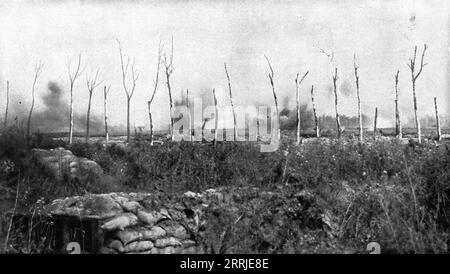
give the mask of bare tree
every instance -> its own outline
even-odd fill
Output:
[[[424,56],[427,49],[428,48],[426,44],[424,44],[423,50],[421,58],[420,67],[417,73],[416,72],[416,64],[417,46],[415,46],[414,54],[413,59],[410,59],[410,63],[406,65],[410,68],[411,72],[412,87],[413,93],[414,108],[415,120],[416,127],[418,135],[418,143],[421,143],[421,134],[420,121],[418,115],[417,104],[416,83],[417,80],[421,73],[423,69],[427,64],[425,63],[424,65]]]
[[[104,117],[105,135],[105,141],[107,145],[109,141],[108,119],[108,114],[107,101],[107,97],[109,93],[111,86],[108,87],[104,86]]]
[[[9,103],[9,95],[10,87],[9,82],[7,79],[6,96],[6,106],[5,110],[4,125],[5,129],[8,125],[8,119]]]
[[[270,71],[270,72],[268,75],[272,89],[276,111],[277,112],[278,128],[277,137],[279,141],[281,138],[280,118],[280,114],[278,104],[278,102],[275,90],[274,81],[273,82],[274,76],[274,72],[270,62],[267,56],[265,54],[264,56],[267,61]]]
[[[34,78],[32,86],[32,101],[28,117],[27,126],[27,138],[30,138],[31,130],[31,124],[32,114],[34,109],[35,101],[35,89],[37,80],[41,73],[44,65],[45,64],[41,61],[39,61],[36,65],[35,63],[34,72]]]
[[[437,138],[438,141],[441,141],[442,137],[441,136],[441,128],[440,123],[438,110],[437,103],[437,99],[438,98],[434,97],[434,104],[435,108],[436,122]]]
[[[192,120],[190,106],[189,95],[189,91],[190,90],[186,89],[186,101],[188,112],[188,127],[189,137],[189,141],[192,141],[192,137],[193,133],[192,128]]]
[[[234,140],[237,140],[237,136],[236,119],[236,115],[233,103],[232,94],[231,84],[230,77],[228,72],[226,63],[224,63],[224,67],[228,83],[229,93],[230,98],[230,102],[232,109],[233,114],[234,132]]]
[[[170,82],[170,77],[172,74],[174,69],[173,64],[173,38],[172,36],[171,45],[171,52],[169,58],[167,56],[165,52],[164,54],[164,58],[163,63],[165,68],[166,82],[168,90],[169,96],[170,116],[170,128],[171,140],[174,140],[173,127],[173,115],[172,113],[173,107],[172,92]]]
[[[316,111],[314,96],[314,85],[312,85],[311,90],[312,107],[313,111],[314,119],[315,123],[315,127],[316,137],[319,138],[320,136],[320,132],[318,123],[318,119]]]
[[[69,127],[69,144],[72,144],[73,140],[73,136],[74,118],[73,97],[73,90],[75,82],[82,72],[81,65],[81,54],[78,55],[78,60],[75,72],[73,74],[71,71],[71,64],[70,59],[67,64],[67,65],[70,83],[70,111],[69,118],[70,122]]]
[[[86,123],[86,138],[85,142],[87,143],[89,141],[90,135],[90,120],[91,104],[93,92],[102,82],[102,81],[97,83],[99,71],[99,68],[96,72],[95,77],[93,78],[88,78],[86,79],[86,83],[89,95],[88,105]]]
[[[215,109],[214,126],[214,146],[216,146],[218,137],[218,111],[217,100],[216,95],[214,87],[212,91],[213,92],[214,102]]]
[[[156,75],[154,81],[153,90],[151,94],[150,100],[148,102],[149,125],[150,129],[150,144],[153,145],[153,122],[151,110],[151,105],[153,101],[158,87],[160,67],[162,62],[162,50],[163,50],[162,46],[161,41],[159,42],[158,53],[157,68]]]
[[[131,142],[130,141],[130,108],[131,100],[134,94],[136,83],[139,77],[135,69],[135,59],[130,65],[131,59],[128,57],[125,65],[121,44],[119,40],[117,40],[119,50],[121,66],[122,74],[122,82],[124,90],[126,94],[127,100],[127,143]],[[131,79],[126,79],[129,78],[129,68],[131,68]],[[131,83],[127,83],[127,80],[131,80]]]
[[[333,83],[333,87],[335,99],[335,110],[336,116],[337,134],[338,138],[342,137],[341,136],[341,129],[340,118],[338,110],[338,100],[337,89],[338,71],[338,70],[336,66],[334,74],[332,75]]]
[[[297,112],[297,145],[299,145],[301,140],[300,130],[301,126],[301,121],[300,102],[300,94],[299,87],[302,82],[308,74],[309,72],[308,70],[302,77],[299,81],[299,74],[298,72],[295,79],[296,89],[296,94]]]
[[[399,70],[397,70],[397,72],[395,76],[395,110],[396,128],[396,135],[398,138],[402,138],[402,127],[400,118],[399,101],[399,90],[398,86],[399,78]]]
[[[354,70],[355,78],[356,90],[358,106],[358,111],[359,131],[359,141],[362,142],[363,140],[363,131],[362,116],[361,103],[360,92],[359,79],[358,70],[359,66],[357,66],[356,61],[356,54],[354,54]]]
[[[378,109],[376,106],[375,110],[374,121],[373,138],[375,139],[377,134],[377,123],[378,113]]]

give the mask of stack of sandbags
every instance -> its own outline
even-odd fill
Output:
[[[174,220],[167,210],[163,209],[159,211],[148,212],[143,209],[139,209],[135,214],[128,212],[113,218],[102,225],[101,228],[108,236],[105,240],[104,246],[100,252],[103,253],[132,253],[155,254],[190,253],[198,253],[195,247],[196,243],[193,239],[193,236],[183,224],[184,220]]]
[[[195,235],[198,231],[199,225],[199,212],[203,202],[194,200],[186,196],[186,200],[174,201],[166,200],[162,201],[158,196],[146,193],[111,193],[71,197],[56,200],[46,207],[46,212],[54,216],[72,217],[77,220],[92,219],[98,220],[100,227],[100,233],[103,237],[103,243],[99,253],[143,253],[154,254],[161,253],[165,254],[176,253],[197,253],[201,252],[196,246]]]
[[[72,179],[79,178],[77,179],[82,179],[93,174],[99,176],[103,175],[103,171],[101,167],[94,161],[82,157],[78,157],[72,154],[71,150],[66,150],[63,148],[59,148],[55,149],[51,149],[47,150],[43,149],[32,149],[33,157],[51,173],[55,179],[60,181],[65,179],[66,177],[70,177]]]

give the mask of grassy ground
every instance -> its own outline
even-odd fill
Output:
[[[211,143],[166,142],[161,145],[149,146],[145,139],[138,138],[126,147],[115,144],[106,147],[100,142],[86,144],[79,142],[71,146],[42,136],[34,139],[29,147],[20,130],[11,128],[0,136],[0,187],[4,190],[1,198],[2,232],[4,240],[19,181],[18,211],[32,213],[41,204],[60,197],[92,193],[101,193],[115,191],[159,191],[169,195],[190,191],[200,191],[211,188],[257,187],[262,190],[279,193],[278,199],[265,200],[248,206],[248,215],[254,215],[244,224],[238,224],[229,237],[234,246],[229,247],[228,252],[261,253],[360,253],[369,241],[378,241],[385,250],[403,253],[446,253],[450,218],[450,208],[448,199],[450,192],[450,154],[449,145],[444,143],[437,145],[431,142],[420,145],[404,145],[394,138],[367,138],[367,142],[361,144],[354,138],[347,136],[341,140],[329,139],[312,139],[299,146],[292,146],[293,132],[285,134],[280,150],[273,153],[261,153],[255,143],[229,142],[218,143],[216,148]],[[50,148],[64,146],[76,155],[94,160],[102,166],[106,173],[105,177],[92,179],[82,182],[67,182],[58,185],[31,159],[29,151],[31,147]],[[302,225],[306,222],[304,216],[290,215],[290,212],[306,212],[297,208],[306,204],[309,212],[326,213],[334,233],[324,233],[323,229]],[[30,246],[25,235],[15,234],[10,237],[12,245],[8,250],[24,252],[40,252],[39,246]],[[299,192],[314,198],[306,201],[297,199]],[[280,220],[273,219],[277,212],[286,212]]]

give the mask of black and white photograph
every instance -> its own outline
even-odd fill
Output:
[[[180,270],[263,270],[276,267],[270,255],[309,254],[444,254],[450,251],[450,2],[445,0],[147,0],[6,0],[0,2],[0,254],[142,254],[150,258],[159,254],[173,254],[171,265]]]

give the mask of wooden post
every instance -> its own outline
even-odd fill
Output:
[[[341,127],[339,114],[338,109],[338,100],[337,91],[337,87],[338,73],[337,75],[338,70],[336,66],[334,75],[332,75],[333,83],[333,87],[335,98],[335,109],[336,117],[337,135],[339,139],[341,136]]]
[[[231,83],[229,74],[227,68],[226,63],[224,63],[224,66],[227,79],[228,83],[229,93],[230,98],[230,102],[232,109],[233,114],[234,132],[234,139],[235,141],[237,140],[237,136],[236,119],[236,115],[233,103],[232,94]]]
[[[214,144],[216,147],[218,136],[218,113],[217,100],[215,90],[213,87],[214,104],[215,106],[215,115],[214,132]]]
[[[398,87],[399,75],[399,70],[398,70],[395,76],[395,110],[396,128],[396,135],[398,138],[402,138],[402,127],[400,118],[399,101],[399,91]]]
[[[312,107],[313,111],[314,119],[315,123],[315,127],[316,137],[319,138],[320,136],[320,132],[318,123],[318,119],[316,111],[315,103],[314,98],[314,85],[312,85],[311,90]]]
[[[373,129],[374,134],[373,132],[374,136],[373,134],[374,139],[376,139],[377,127],[378,110],[378,109],[376,106],[375,110],[374,123],[374,131]]]
[[[296,88],[296,94],[297,112],[297,140],[296,142],[298,146],[301,142],[301,121],[300,102],[300,94],[299,87],[302,82],[305,78],[309,72],[308,70],[299,81],[299,78],[298,80],[299,75],[298,72],[295,80]]]
[[[442,137],[441,136],[441,130],[439,117],[437,103],[437,99],[438,98],[434,97],[434,104],[435,108],[436,122],[437,138],[438,141],[441,141]]]
[[[105,85],[104,88],[104,117],[105,135],[105,143],[108,144],[109,140],[108,122],[108,117],[107,100],[107,96],[109,92],[110,88],[110,85],[107,90],[106,86]]]
[[[358,70],[359,66],[357,66],[356,61],[356,53],[354,56],[354,72],[355,76],[356,90],[358,106],[358,111],[359,131],[359,141],[362,142],[363,142],[363,131],[362,118],[361,103],[360,92],[359,83],[359,79]]]
[[[6,95],[6,105],[5,112],[4,123],[4,127],[7,128],[8,124],[8,118],[9,102],[9,90],[10,92],[9,84],[9,80],[7,80]]]

